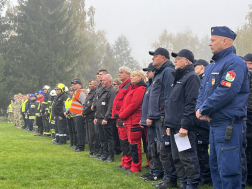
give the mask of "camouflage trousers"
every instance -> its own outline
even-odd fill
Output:
[[[8,113],[8,122],[14,122],[14,114],[12,113]]]
[[[20,116],[23,116],[18,112],[16,113],[14,113],[14,121],[16,125],[17,126],[21,126],[21,121]]]

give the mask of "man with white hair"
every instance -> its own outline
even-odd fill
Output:
[[[99,137],[101,145],[101,156],[96,160],[103,160],[104,162],[105,163],[114,161],[114,146],[113,129],[115,122],[115,120],[111,118],[112,114],[112,107],[114,99],[116,95],[116,91],[112,86],[112,76],[109,74],[105,74],[102,79],[102,88],[95,102],[95,104],[93,104],[93,109],[97,110],[96,111],[95,115],[94,124],[96,124],[99,130]]]
[[[123,154],[122,161],[120,165],[114,167],[117,167],[125,170],[130,168],[132,159],[130,152],[129,142],[128,139],[126,127],[124,126],[123,122],[119,117],[119,113],[121,106],[122,108],[124,98],[126,95],[131,89],[131,82],[130,78],[132,71],[129,67],[123,66],[119,68],[119,77],[122,82],[122,83],[113,103],[112,113],[112,117],[116,119],[116,123],[118,131],[121,147]]]

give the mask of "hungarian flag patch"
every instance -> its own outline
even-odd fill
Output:
[[[231,82],[223,80],[221,84],[222,85],[227,87],[231,87]]]
[[[225,79],[230,82],[234,81],[236,74],[232,71],[228,71],[226,75]]]

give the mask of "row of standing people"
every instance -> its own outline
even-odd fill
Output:
[[[233,53],[233,44],[236,34],[227,27],[212,27],[211,32],[211,40],[210,45],[213,55],[213,61],[210,65],[204,60],[195,61],[193,53],[186,48],[177,53],[170,53],[175,58],[174,65],[170,60],[169,52],[162,47],[148,53],[153,56],[153,61],[145,70],[149,79],[146,85],[144,81],[144,74],[140,71],[132,71],[127,67],[120,67],[119,76],[122,83],[117,92],[112,85],[112,77],[104,70],[100,70],[98,75],[99,86],[95,80],[90,81],[90,93],[86,93],[79,78],[74,78],[71,83],[73,96],[67,97],[64,84],[58,84],[55,89],[57,95],[52,105],[52,116],[55,121],[55,139],[53,143],[59,145],[66,143],[66,129],[68,124],[71,144],[76,152],[84,151],[85,143],[85,125],[87,125],[88,141],[91,156],[108,163],[114,161],[114,154],[116,137],[114,132],[117,128],[120,141],[120,147],[123,152],[122,163],[115,167],[126,171],[127,175],[141,172],[142,155],[141,140],[143,130],[145,129],[148,143],[147,157],[151,173],[140,175],[146,181],[163,180],[151,183],[157,188],[170,188],[177,187],[177,181],[179,177],[181,189],[197,188],[201,185],[213,183],[214,188],[241,188],[246,186],[246,173],[241,171],[247,168],[245,151],[246,145],[241,146],[246,137],[242,136],[246,129],[245,118],[247,116],[249,126],[250,115],[247,111],[247,101],[249,97],[249,73],[246,65],[251,64],[251,53],[241,58]],[[175,135],[182,137],[188,136],[191,148],[179,152],[175,139]],[[208,146],[210,142],[210,159],[208,153]],[[248,178],[252,175],[248,169]],[[31,101],[35,100],[31,94]],[[72,100],[69,104],[67,99]]]

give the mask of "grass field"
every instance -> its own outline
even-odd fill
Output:
[[[74,152],[70,149],[69,144],[63,145],[53,145],[51,139],[47,137],[35,137],[34,134],[22,129],[14,128],[13,124],[9,124],[5,122],[0,122],[0,175],[0,189],[14,188],[54,188],[64,189],[67,188],[74,188],[117,189],[126,188],[124,189],[154,188],[151,184],[151,182],[145,182],[140,178],[140,174],[129,175],[125,175],[123,171],[114,167],[115,165],[119,165],[121,157],[115,155],[115,162],[107,164],[89,157],[90,156],[85,154],[88,152],[87,146],[85,152]],[[143,156],[143,166],[146,165],[145,153]],[[145,169],[141,173],[146,173],[149,171]],[[211,187],[200,187],[203,189],[207,189]]]

